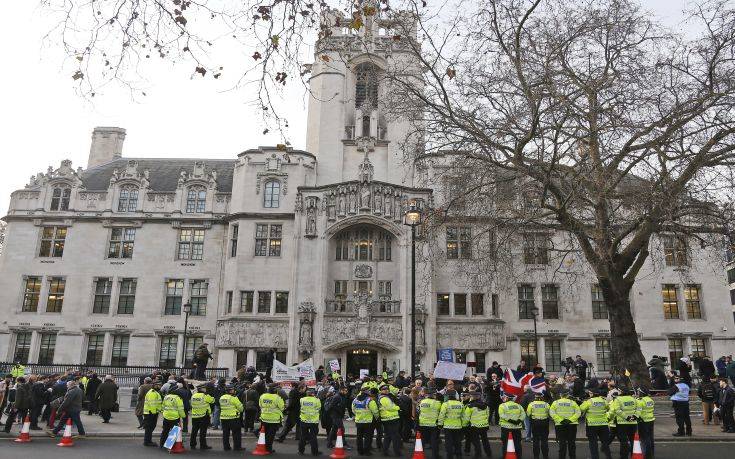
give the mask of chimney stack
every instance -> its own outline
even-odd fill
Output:
[[[114,160],[122,157],[122,150],[123,144],[126,134],[126,129],[117,127],[96,127],[93,131],[91,144],[87,167],[88,168],[107,163]]]

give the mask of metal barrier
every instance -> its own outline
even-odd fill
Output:
[[[151,374],[153,371],[166,372],[177,375],[190,375],[193,371],[193,367],[162,368],[154,366],[124,366],[102,365],[68,364],[54,364],[50,365],[38,364],[24,364],[26,374],[38,374],[42,375],[61,374],[68,372],[80,372],[84,374],[91,371],[96,373],[101,377],[108,374],[114,376],[119,386],[124,387],[134,387],[139,385],[140,379]],[[230,368],[207,368],[204,375],[208,378],[217,377],[228,377],[230,373]],[[0,362],[0,374],[10,373],[14,363],[4,362]]]

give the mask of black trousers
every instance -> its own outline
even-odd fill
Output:
[[[318,447],[317,438],[319,427],[318,423],[308,423],[300,422],[300,434],[298,450],[302,454],[304,453],[306,444],[309,443],[310,445],[312,455],[316,455],[319,454]],[[360,424],[358,424],[358,439],[359,437],[359,428]]]
[[[362,455],[367,453],[371,451],[371,447],[373,435],[374,428],[372,423],[356,423],[356,428],[357,432],[356,439],[356,446],[358,454]]]
[[[652,459],[654,456],[654,421],[646,422],[639,421],[638,426],[638,431],[642,450],[645,459]]]
[[[339,428],[343,430],[343,443],[346,447],[347,445],[344,426],[344,420],[342,416],[336,415],[330,415],[331,420],[327,438],[327,444],[329,448],[334,447],[338,432]]]
[[[549,447],[548,443],[549,431],[549,418],[541,420],[531,420],[531,428],[533,451],[533,455],[534,459],[538,459],[542,455],[544,459],[548,459],[549,455]]]
[[[483,451],[487,457],[491,457],[492,455],[490,444],[488,438],[488,427],[469,427],[469,434],[472,445],[474,449],[474,458],[480,458]]]
[[[245,410],[243,414],[244,421],[243,428],[247,431],[254,431],[254,424],[257,417],[257,409],[252,410]]]
[[[230,434],[232,434],[233,440],[233,445],[235,450],[241,449],[241,444],[242,436],[240,418],[236,418],[232,419],[221,419],[223,439],[223,450],[230,450]]]
[[[19,419],[19,423],[22,425],[27,414],[29,414],[29,409],[16,410],[13,408],[6,421],[4,429],[5,432],[8,433],[10,432],[15,419]]]
[[[679,434],[691,434],[692,432],[689,402],[679,401],[674,401],[672,402]]]
[[[31,408],[30,413],[30,427],[33,428],[38,428],[38,420],[41,414],[43,409],[43,405],[35,405]]]
[[[152,443],[152,435],[157,423],[158,418],[158,414],[145,414],[143,423],[144,425],[144,443]]]
[[[452,429],[444,428],[445,452],[446,450],[447,459],[460,458],[462,457],[462,443],[463,433],[462,429]]]
[[[605,455],[606,459],[611,459],[610,445],[609,436],[610,438],[610,433],[608,425],[592,426],[586,425],[586,436],[587,436],[591,459],[599,459],[599,454],[598,443],[601,444],[603,454]]]
[[[267,451],[272,452],[273,450],[273,443],[278,430],[281,425],[280,423],[269,423],[261,421],[261,424],[265,426],[265,437],[266,447]]]
[[[620,459],[627,459],[629,455],[632,450],[633,441],[637,426],[636,424],[618,424],[616,428],[616,437],[620,443]]]
[[[431,448],[432,452],[432,459],[438,459],[439,455],[439,431],[438,427],[434,426],[420,426],[419,429],[421,433],[422,437],[422,444],[426,450],[427,445]]]
[[[199,442],[202,447],[206,447],[207,445],[206,437],[208,428],[210,424],[210,415],[206,415],[198,418],[192,418],[192,429],[190,437],[190,446],[192,449],[196,447],[197,443],[197,434],[199,437]]]
[[[393,419],[395,420],[382,421],[382,425],[384,434],[382,445],[383,454],[387,456],[392,443],[393,451],[396,455],[401,455],[401,446],[402,446],[399,429],[400,429],[400,423],[399,419]]]
[[[285,420],[284,425],[281,431],[278,435],[278,440],[283,441],[291,430],[296,426],[296,435],[298,440],[299,435],[298,420],[298,413],[295,414],[289,413]]]
[[[378,450],[382,450],[383,442],[383,426],[381,420],[377,420],[373,422],[373,426],[375,431],[376,447]]]
[[[179,424],[180,419],[170,420],[163,418],[162,431],[159,440],[159,446],[162,448],[166,440],[172,427]]]
[[[410,417],[406,415],[402,415],[399,419],[400,419],[400,433],[402,441],[407,442],[411,437],[413,426],[413,421]]]
[[[503,456],[505,456],[509,433],[512,437],[517,457],[522,459],[522,429],[509,429],[501,427],[502,453]]]
[[[463,427],[462,430],[462,437],[464,442],[464,446],[463,451],[465,455],[469,455],[471,450],[472,440],[471,436],[470,429],[469,427]]]
[[[560,424],[555,426],[557,440],[559,444],[559,459],[565,459],[568,451],[570,459],[576,459],[576,446],[577,424],[569,424]]]
[[[727,404],[729,405],[724,405],[720,407],[723,423],[723,428],[726,430],[735,430],[735,421],[733,413],[733,408],[734,408],[732,404]]]
[[[100,412],[101,418],[102,416],[103,421],[108,422],[110,422],[109,421],[111,417],[111,410],[109,409],[101,409]]]

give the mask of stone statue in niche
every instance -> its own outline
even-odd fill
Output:
[[[416,325],[416,343],[422,346],[426,344],[425,337],[425,330],[426,314],[422,306],[416,307],[416,315],[415,319]]]
[[[312,324],[310,319],[305,319],[300,323],[299,341],[299,345],[304,346],[311,346],[313,343],[313,333]]]
[[[328,198],[327,213],[328,219],[333,220],[336,218],[335,200],[335,196],[331,194]]]
[[[349,212],[352,213],[356,213],[357,209],[356,196],[356,190],[352,186],[349,192]]]
[[[363,209],[371,209],[371,191],[369,185],[363,185],[361,189],[361,193],[360,200],[361,198],[360,207]]]
[[[392,215],[392,195],[387,195],[385,198],[385,215],[389,217],[393,216]]]
[[[306,235],[316,235],[317,230],[316,227],[316,207],[309,207],[307,210]]]
[[[382,208],[383,200],[382,196],[378,193],[376,193],[374,200],[374,211],[377,213],[382,213]]]

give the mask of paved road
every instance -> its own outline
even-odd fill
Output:
[[[49,438],[40,438],[29,444],[18,444],[8,440],[0,440],[0,458],[33,459],[50,458],[59,459],[70,458],[75,459],[97,457],[108,459],[118,459],[166,457],[168,452],[153,448],[143,447],[138,439],[89,438],[77,440],[73,448],[60,448]],[[656,446],[656,457],[662,459],[721,458],[731,457],[735,442],[694,442],[681,442],[669,443],[659,442]],[[222,451],[221,441],[216,440],[211,443],[214,449],[207,451],[186,451],[187,455],[201,457],[254,457],[250,451],[254,443],[249,437],[246,441],[247,452]],[[276,444],[275,458],[303,458],[297,454],[296,445],[292,439],[283,444]],[[586,445],[578,441],[577,450],[577,458],[582,459],[589,457]],[[499,458],[499,444],[493,443],[493,458]],[[525,449],[531,445],[524,443],[524,458],[531,458],[531,451]],[[558,459],[555,444],[552,444],[551,459]],[[358,458],[354,451],[348,451],[350,458]],[[410,457],[408,445],[405,445],[406,457]],[[369,459],[378,459],[383,456],[375,454]],[[613,449],[613,457],[618,458],[617,449]],[[322,455],[321,459],[327,459],[328,455]],[[307,458],[312,457],[308,455],[302,457]]]

